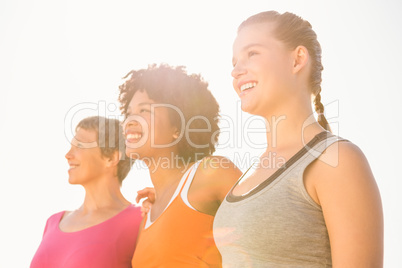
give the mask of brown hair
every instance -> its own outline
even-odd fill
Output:
[[[91,116],[93,117],[88,117],[80,121],[76,127],[76,131],[80,128],[87,130],[91,130],[95,131],[97,135],[98,145],[101,151],[102,157],[111,157],[115,152],[119,152],[121,156],[117,168],[117,176],[120,183],[124,180],[130,170],[133,163],[129,158],[125,156],[125,139],[121,125],[120,121],[115,119],[111,119],[99,116]]]
[[[315,97],[314,102],[315,110],[318,114],[318,123],[326,130],[331,131],[328,123],[324,115],[324,107],[321,101],[321,83],[322,79],[321,75],[323,68],[321,61],[321,54],[322,52],[321,47],[317,39],[317,36],[309,22],[294,14],[288,12],[281,14],[275,11],[266,11],[254,15],[242,22],[238,28],[238,32],[243,28],[251,24],[271,22],[275,25],[274,34],[277,39],[285,44],[288,48],[293,49],[300,45],[306,47],[312,60],[310,76],[310,84],[311,92]]]

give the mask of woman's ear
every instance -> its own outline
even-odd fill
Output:
[[[122,153],[119,151],[115,151],[111,156],[107,158],[107,166],[111,167],[112,166],[117,166],[122,156]]]
[[[297,73],[301,71],[307,64],[309,60],[309,54],[307,48],[303,46],[298,46],[293,52],[294,65],[293,66],[293,73]]]
[[[177,140],[179,138],[180,132],[176,127],[175,130],[175,131],[172,136],[174,140]]]

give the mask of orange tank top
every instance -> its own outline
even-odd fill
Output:
[[[207,267],[221,267],[221,256],[214,242],[212,230],[214,217],[195,210],[186,205],[181,196],[181,193],[187,182],[191,183],[199,162],[189,169],[183,177],[184,183],[178,186],[179,192],[173,200],[156,220],[149,226],[142,229],[138,243],[132,261],[132,267],[137,268],[158,267],[177,268],[186,267],[190,268]],[[147,217],[143,220],[147,221]]]

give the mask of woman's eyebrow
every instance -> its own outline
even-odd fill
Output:
[[[144,102],[143,103],[139,103],[138,106],[149,106],[155,103]]]
[[[243,52],[247,50],[251,47],[257,46],[259,47],[263,46],[262,44],[258,43],[252,43],[247,45],[243,47],[242,47],[240,51]],[[233,56],[232,61],[233,66],[236,61],[236,58],[234,57]]]

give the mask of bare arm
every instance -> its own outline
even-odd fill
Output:
[[[242,173],[234,164],[234,163],[227,158],[220,156],[211,156],[203,160],[197,170],[193,183],[190,188],[188,198],[189,201],[192,206],[201,212],[214,216],[221,203],[230,189],[240,177]]]
[[[379,191],[369,165],[364,155],[358,147],[348,142],[341,142],[329,147],[324,154],[307,169],[304,177],[307,190],[311,196],[322,208],[330,239],[333,268],[362,267],[383,267],[383,217],[381,200]]]
[[[234,163],[227,158],[219,156],[212,156],[204,159],[200,164],[198,168],[194,179],[189,191],[188,197],[189,201],[198,211],[214,216],[219,206],[228,192],[234,184],[240,177],[242,173],[234,164]],[[154,188],[148,187],[137,192],[136,202],[138,203],[141,199],[146,198],[143,202],[141,208],[142,216],[148,213],[150,208],[155,201],[155,192]]]

